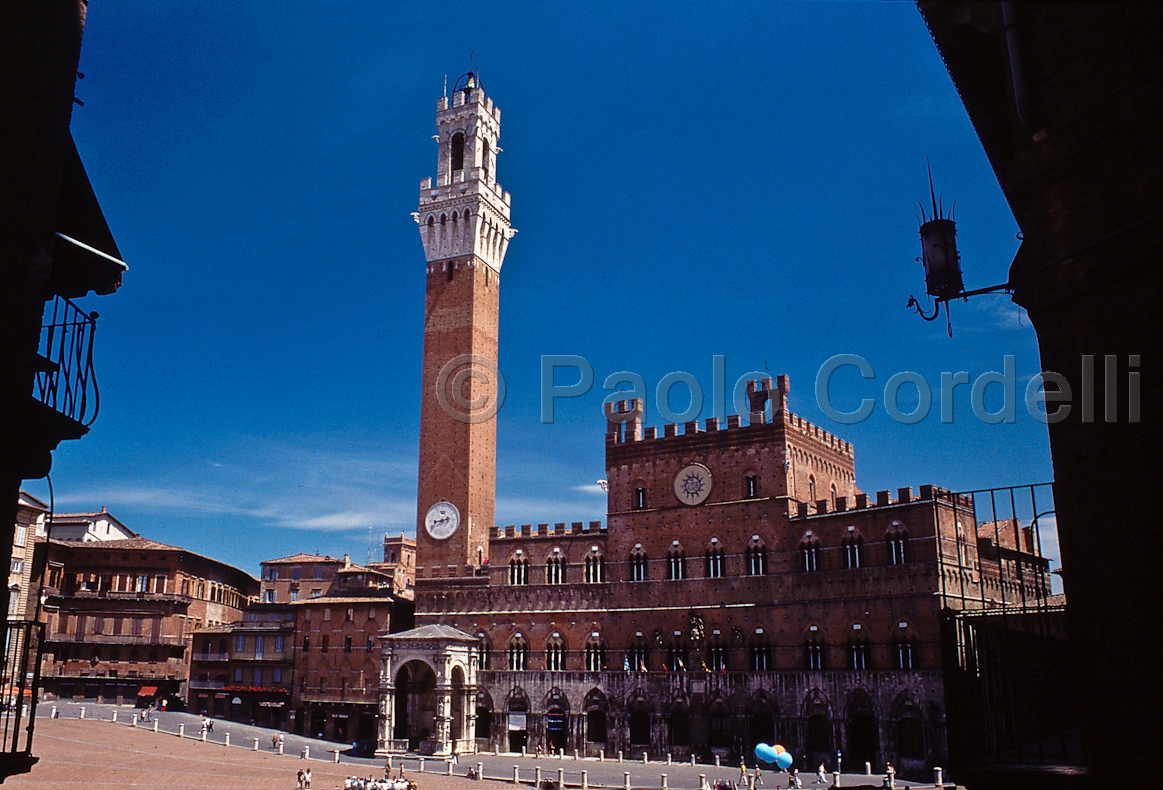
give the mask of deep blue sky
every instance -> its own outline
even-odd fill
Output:
[[[435,175],[434,111],[445,73],[451,84],[473,59],[503,115],[498,181],[513,194],[514,238],[502,272],[500,356],[509,396],[499,416],[498,519],[501,523],[588,520],[604,515],[602,379],[618,370],[636,371],[652,386],[668,371],[688,370],[710,391],[712,355],[725,354],[729,382],[755,368],[792,376],[791,408],[856,444],[858,483],[865,491],[931,483],[956,489],[1048,480],[1052,476],[1045,428],[1019,408],[1024,380],[1039,369],[1035,336],[1016,306],[1001,296],[954,305],[954,338],[903,309],[909,293],[923,291],[914,207],[927,193],[926,156],[947,206],[955,197],[967,287],[1003,283],[1016,246],[1016,226],[920,16],[911,3],[526,4],[458,3],[171,3],[98,1],[89,7],[72,131],[129,270],[117,295],[85,301],[101,313],[96,353],[103,407],[90,435],[56,451],[53,477],[59,510],[108,509],[149,538],[189,547],[257,573],[259,560],[305,550],[368,559],[369,536],[414,531],[424,259],[414,221],[420,179]],[[1018,423],[989,426],[972,419],[963,387],[954,424],[898,425],[879,408],[864,424],[838,427],[824,419],[813,397],[814,375],[825,358],[858,353],[875,365],[876,383],[841,374],[833,383],[839,406],[877,396],[892,372],[917,370],[936,388],[941,371],[1001,371],[1003,354],[1017,355]],[[555,424],[539,421],[538,378],[542,354],[579,354],[591,361],[600,385],[588,397],[557,404]],[[43,497],[43,481],[25,485]]]

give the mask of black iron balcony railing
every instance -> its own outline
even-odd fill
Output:
[[[68,298],[57,296],[46,309],[38,353],[39,368],[36,372],[33,395],[44,405],[85,426],[91,425],[97,417],[100,398],[93,366],[93,343],[97,313],[86,313]]]
[[[36,704],[36,690],[39,684],[40,648],[44,625],[38,622],[9,620],[6,624],[3,658],[0,664],[0,727],[0,781],[14,773],[25,772],[35,760],[31,753]]]

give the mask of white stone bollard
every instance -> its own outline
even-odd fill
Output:
[[[224,736],[224,746],[229,747],[230,745],[230,733],[225,731]]]
[[[112,713],[111,722],[116,723],[118,719],[118,711],[114,710]]]
[[[284,742],[280,739],[277,745],[277,750],[279,755],[284,755]]]
[[[56,706],[52,706],[51,711],[50,718],[55,719],[59,718],[59,712]]]
[[[668,775],[664,773],[660,775],[661,781],[661,790],[668,790]]]
[[[630,772],[623,772],[624,779],[623,788],[625,790],[631,790],[630,776]]]
[[[423,773],[424,771],[424,756],[418,756],[418,772]]]
[[[720,755],[715,754],[715,767],[717,768],[721,767],[721,762]]]
[[[301,759],[305,760],[310,758],[310,749],[309,745],[303,747],[301,754]]]
[[[204,742],[208,741],[207,740],[207,732],[206,728],[202,728],[201,731],[201,740]]]
[[[84,719],[86,715],[86,709],[83,705],[80,709],[79,716],[80,719]]]
[[[619,749],[618,754],[618,762],[621,763],[623,762],[623,751]]]
[[[527,747],[522,745],[521,752],[522,757],[528,756],[527,755]]]
[[[483,763],[477,761],[476,766],[476,776],[477,780],[483,780]]]
[[[671,765],[672,763],[672,754],[668,752],[667,755],[667,765]]]
[[[450,776],[454,775],[453,765],[453,760],[450,758],[447,762],[447,766],[446,775]]]
[[[833,774],[833,783],[832,787],[837,788],[841,786],[840,782],[841,778],[841,775],[839,771],[835,771]]]
[[[690,758],[690,763],[692,766],[696,765],[696,757],[693,753]]]
[[[185,723],[179,723],[178,736],[180,738],[185,738]],[[155,726],[156,728],[156,721]]]
[[[138,724],[138,718],[137,714],[133,714],[131,721],[131,727],[137,728]]]
[[[870,762],[866,761],[865,764],[865,776],[872,776],[872,767]]]
[[[581,770],[581,790],[588,790],[589,786],[588,779],[588,770]]]
[[[542,770],[540,766],[535,766],[535,777],[534,784],[535,790],[540,790],[542,782]]]
[[[559,747],[557,756],[559,760],[563,760],[564,758],[564,749]]]
[[[513,784],[519,784],[519,766],[515,765],[513,767]]]
[[[643,752],[643,763],[645,764],[649,764],[648,752]]]
[[[559,768],[557,772],[558,776],[557,781],[557,790],[564,790],[564,768]]]
[[[706,774],[699,774],[699,790],[705,790],[707,786]]]
[[[340,750],[336,749],[332,750],[333,754],[333,763],[339,764],[340,760]]]
[[[575,748],[573,751],[573,760],[576,760],[575,761],[579,759],[579,753],[578,749]]]
[[[159,724],[158,720],[154,719],[153,722],[152,732],[157,733],[159,732]]]
[[[936,766],[938,767],[934,767],[934,785],[937,787],[944,787],[943,771],[942,767]]]
[[[259,737],[258,739],[257,737],[253,739],[253,751],[259,751]]]
[[[604,762],[604,749],[600,749],[599,752],[599,762]]]

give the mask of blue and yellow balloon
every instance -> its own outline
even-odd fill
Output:
[[[755,755],[759,761],[769,764],[773,764],[785,770],[792,765],[793,759],[790,753],[781,745],[777,744],[773,746],[764,743],[760,743],[755,746]]]

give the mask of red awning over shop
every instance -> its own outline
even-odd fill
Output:
[[[137,696],[153,696],[157,694],[158,688],[157,686],[142,686],[138,692]]]

